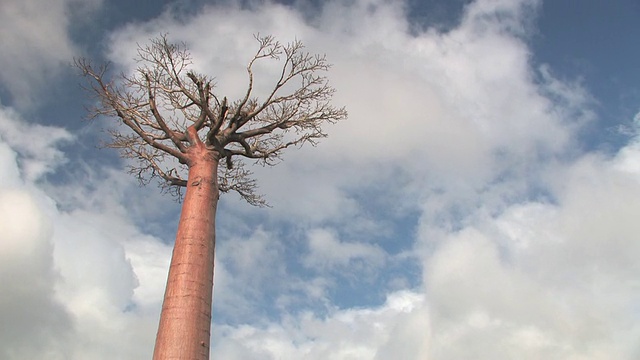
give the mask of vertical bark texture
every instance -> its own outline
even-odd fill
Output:
[[[188,181],[171,262],[153,358],[155,360],[205,360],[209,357],[215,242],[215,216],[219,193],[217,179],[218,158],[213,152],[206,150],[203,146],[191,149]]]

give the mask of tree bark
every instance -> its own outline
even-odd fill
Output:
[[[215,244],[215,217],[219,194],[217,178],[218,158],[215,153],[200,146],[196,146],[189,150],[189,166],[188,181],[171,261],[153,357],[154,360],[208,360],[209,356]]]

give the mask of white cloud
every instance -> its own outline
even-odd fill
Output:
[[[15,187],[19,185],[20,171],[17,163],[15,160],[16,155],[9,145],[3,142],[0,142],[0,159],[2,159],[2,162],[0,162],[0,186],[5,187]]]
[[[640,248],[637,243],[638,226],[634,216],[639,210],[636,202],[628,200],[640,196],[640,181],[636,166],[623,166],[640,155],[633,144],[623,149],[613,160],[598,156],[587,156],[557,174],[557,204],[527,203],[513,205],[497,218],[484,218],[446,238],[427,263],[424,276],[434,321],[431,326],[440,330],[434,339],[433,356],[440,359],[477,357],[497,359],[517,357],[559,359],[600,359],[609,358],[632,359],[636,354],[634,338],[639,334],[637,304],[640,299],[636,278],[640,270],[636,260],[640,254]]]
[[[41,175],[52,171],[67,159],[56,147],[60,142],[71,138],[68,132],[58,128],[26,124],[12,110],[3,108],[0,113],[0,168],[5,169],[0,186],[0,258],[0,275],[6,287],[0,314],[3,324],[8,324],[0,336],[2,357],[9,359],[42,358],[61,359],[69,357],[72,352],[69,341],[75,337],[76,322],[71,309],[59,296],[58,287],[61,277],[55,256],[57,228],[55,217],[58,212],[52,199],[34,185],[34,181],[41,180]]]
[[[515,2],[507,0],[480,0],[467,5],[463,24],[472,25],[474,33],[482,34],[486,31],[494,31],[496,30],[518,36],[525,36],[530,34],[532,22],[535,17],[536,13],[542,2],[541,0],[523,0]]]
[[[114,186],[114,178],[105,178],[103,183],[82,184],[82,180],[61,191],[75,192],[65,198],[67,211],[60,210],[57,202],[40,188],[43,174],[53,172],[68,160],[58,148],[60,143],[71,139],[70,133],[60,128],[27,124],[9,109],[1,109],[0,118],[0,166],[3,170],[0,185],[0,272],[5,296],[1,297],[0,318],[4,326],[0,336],[0,357],[8,359],[42,358],[53,359],[97,359],[109,356],[116,358],[144,358],[150,355],[163,291],[170,248],[152,237],[140,234],[128,217],[120,212],[116,199],[108,198],[101,202],[91,202],[91,187],[95,191]],[[56,189],[49,184],[47,192]],[[24,142],[25,137],[29,139],[31,146]],[[145,282],[138,286],[138,278]]]
[[[72,348],[73,358],[82,359],[102,358],[106,356],[114,358],[124,358],[149,357],[152,350],[160,307],[163,296],[171,247],[152,237],[141,234],[131,223],[129,219],[107,209],[87,208],[74,210],[57,214],[55,218],[56,229],[54,258],[61,278],[57,283],[57,295],[75,319],[75,342]]]
[[[48,93],[46,86],[51,86],[48,82],[60,71],[62,67],[70,63],[73,56],[79,53],[68,35],[68,28],[72,20],[78,22],[99,6],[102,0],[55,0],[47,1],[46,6],[40,1],[36,0],[4,0],[0,5],[0,41],[3,45],[3,50],[0,54],[0,81],[13,98],[14,103],[21,107],[38,104],[33,100]]]
[[[60,166],[66,161],[66,157],[63,153],[57,146],[63,143],[67,143],[73,140],[73,135],[63,128],[44,126],[37,124],[27,124],[13,109],[0,106],[0,140],[2,140],[20,153],[21,157],[21,171],[24,177],[29,183],[40,179],[45,175],[52,172],[55,168]]]
[[[425,358],[428,347],[428,318],[423,295],[405,291],[391,294],[383,306],[371,309],[352,309],[337,311],[324,318],[317,317],[310,313],[304,313],[296,317],[288,317],[280,324],[272,324],[265,328],[261,328],[248,325],[234,327],[224,325],[214,329],[215,355],[229,360],[253,358],[272,359],[329,359],[384,359],[391,354],[409,359]]]
[[[283,244],[274,234],[259,228],[247,236],[231,233],[227,236],[217,235],[214,292],[216,305],[214,313],[223,313],[225,317],[237,321],[242,321],[255,316],[256,310],[262,306],[267,307],[266,303],[262,297],[265,293],[286,293],[293,285],[280,281],[287,278],[285,253],[283,248]]]
[[[339,105],[348,105],[349,120],[328,128],[330,135],[318,148],[289,151],[284,162],[273,169],[256,168],[261,189],[274,207],[270,213],[279,218],[296,218],[313,223],[353,218],[364,220],[364,211],[348,191],[361,185],[401,183],[402,189],[387,191],[392,196],[409,192],[422,197],[425,189],[454,189],[474,193],[507,172],[522,175],[538,165],[541,158],[558,156],[573,145],[573,130],[584,118],[565,119],[567,104],[555,104],[545,93],[553,91],[558,96],[576,96],[576,89],[563,87],[546,71],[544,84],[535,84],[536,70],[531,69],[529,50],[512,26],[532,13],[535,1],[509,2],[481,1],[469,5],[461,26],[445,34],[433,30],[412,36],[400,3],[369,1],[351,3],[327,2],[309,23],[305,23],[294,8],[271,4],[259,6],[252,11],[229,7],[207,7],[187,23],[166,13],[162,17],[148,23],[130,26],[112,36],[111,56],[114,62],[130,68],[136,44],[165,31],[176,41],[185,41],[193,51],[197,69],[216,76],[219,91],[225,96],[242,95],[246,82],[245,63],[255,49],[252,33],[273,34],[284,42],[295,36],[305,41],[311,51],[326,52],[334,66],[329,73],[332,83],[338,90],[335,101]],[[217,35],[210,41],[201,41],[205,27]],[[269,76],[267,67],[255,77]],[[583,106],[579,96],[572,106]],[[248,24],[238,30],[237,23]]]
[[[377,246],[364,243],[351,242],[341,241],[333,232],[323,229],[313,229],[308,232],[309,244],[309,253],[304,257],[303,262],[306,266],[323,271],[330,271],[342,268],[342,272],[346,267],[351,271],[365,270],[373,268],[378,268],[383,265],[385,258],[385,252]]]
[[[0,189],[0,267],[0,279],[3,285],[3,294],[0,298],[0,321],[4,324],[0,333],[1,348],[0,356],[5,359],[39,358],[45,356],[52,359],[64,359],[66,341],[71,334],[70,328],[72,320],[62,303],[55,300],[53,285],[56,275],[53,265],[52,253],[52,228],[49,220],[30,193],[23,190]]]

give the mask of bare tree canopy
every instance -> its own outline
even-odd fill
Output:
[[[192,58],[185,44],[173,44],[163,35],[144,46],[139,46],[136,59],[139,65],[132,74],[107,77],[108,65],[94,67],[87,59],[75,59],[75,64],[90,81],[90,89],[97,99],[97,106],[91,111],[91,115],[117,118],[132,131],[111,130],[112,141],[106,146],[119,149],[124,157],[138,160],[129,170],[144,184],[155,177],[159,177],[166,189],[178,194],[186,184],[185,172],[193,159],[188,155],[191,147],[203,145],[223,164],[218,169],[218,187],[221,192],[236,191],[252,205],[265,205],[263,198],[255,192],[256,184],[243,161],[249,159],[272,166],[285,148],[310,143],[315,145],[317,140],[327,136],[321,126],[346,119],[346,109],[333,107],[330,103],[334,90],[322,74],[330,68],[324,56],[311,54],[305,51],[302,42],[298,41],[283,45],[270,36],[256,36],[258,48],[247,66],[248,81],[246,93],[242,98],[230,101],[224,95],[216,94],[213,78],[190,70]],[[269,93],[260,99],[254,95],[254,65],[261,61],[275,61],[281,64],[281,70]]]

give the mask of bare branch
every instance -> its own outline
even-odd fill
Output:
[[[149,103],[149,107],[153,116],[157,123],[159,129],[161,129],[174,144],[182,153],[186,152],[186,149],[182,143],[183,135],[182,137],[178,136],[174,130],[169,129],[161,114],[159,113],[155,99],[154,91],[152,88],[152,82],[148,73],[144,73],[143,76],[145,77],[148,93]]]
[[[244,167],[243,163],[238,161],[230,168],[220,168],[219,173],[219,185],[220,191],[224,193],[234,191],[250,204],[255,206],[264,207],[268,205],[264,198],[256,193],[257,187],[256,180],[252,178],[252,173]]]
[[[233,117],[234,121],[238,121],[242,110],[249,100],[253,89],[253,71],[252,69],[255,62],[261,59],[267,58],[278,59],[282,52],[282,47],[279,42],[275,41],[272,36],[268,36],[262,37],[258,35],[254,35],[255,39],[259,42],[260,46],[253,58],[248,64],[247,69],[249,80],[247,91],[244,98],[241,100]],[[239,127],[243,125],[242,122]]]
[[[110,131],[113,140],[107,146],[118,149],[123,157],[135,160],[138,164],[131,166],[130,172],[146,185],[151,178],[159,178],[166,189],[178,189],[186,185],[186,179],[180,175],[186,172],[196,154],[208,153],[219,161],[218,181],[221,192],[234,191],[251,204],[261,206],[266,204],[261,196],[256,195],[256,184],[242,159],[252,159],[271,166],[278,161],[284,149],[309,143],[315,145],[318,140],[327,136],[323,129],[324,125],[346,119],[346,109],[333,107],[330,103],[334,90],[322,74],[330,68],[325,56],[309,54],[299,40],[283,46],[271,36],[255,35],[259,47],[247,65],[248,85],[243,97],[231,102],[225,97],[213,92],[215,85],[211,79],[190,69],[192,58],[185,45],[171,43],[164,34],[145,45],[138,47],[137,69],[130,74],[111,75],[107,64],[95,68],[87,59],[75,59],[75,65],[88,80],[87,89],[97,102],[90,114],[90,118],[105,117],[118,119],[124,127]],[[260,61],[273,61],[281,64],[274,82],[263,100],[253,96],[256,64]]]

